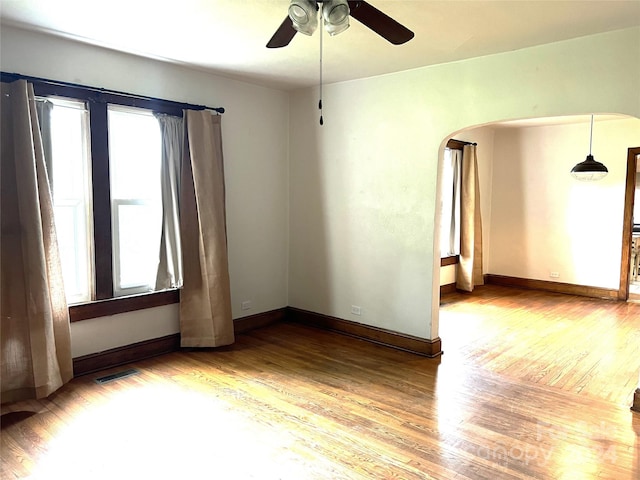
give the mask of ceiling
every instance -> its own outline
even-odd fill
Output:
[[[286,90],[316,85],[319,80],[319,29],[311,38],[298,33],[288,47],[268,50],[265,45],[286,16],[289,0],[112,0],[100,3],[83,0],[2,0],[1,19],[3,24],[46,32],[113,49],[168,61],[238,79]],[[352,18],[348,31],[334,37],[324,36],[324,83],[330,83],[367,77],[497,53],[640,25],[640,0],[582,0],[436,1],[368,0],[371,4],[415,32],[415,38],[404,45],[393,46]]]
[[[525,128],[545,126],[551,126],[577,124],[588,124],[591,120],[591,115],[568,115],[562,116],[511,120],[493,123],[489,125],[494,128]],[[594,123],[608,121],[631,119],[632,117],[620,114],[598,114],[594,116]]]

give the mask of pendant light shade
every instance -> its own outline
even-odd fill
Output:
[[[579,163],[572,168],[571,173],[573,177],[581,181],[596,181],[605,177],[608,173],[608,168],[603,164],[596,161],[591,153],[593,136],[593,115],[591,115],[590,140],[590,144],[589,153],[584,161]]]
[[[585,161],[579,163],[572,168],[571,173],[576,179],[583,181],[596,181],[601,179],[607,175],[608,171],[607,167],[602,163],[595,161],[593,155],[588,155]]]

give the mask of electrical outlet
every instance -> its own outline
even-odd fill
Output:
[[[560,276],[559,272],[550,272],[549,275],[552,278],[559,278]]]
[[[351,308],[351,312],[352,314],[360,316],[361,314],[361,308],[360,306],[352,305]]]
[[[248,300],[247,301],[243,301],[241,304],[241,309],[244,310],[250,310],[252,307],[252,302]]]

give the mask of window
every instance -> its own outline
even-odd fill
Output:
[[[58,99],[52,99],[49,103],[50,145],[47,159],[54,206],[54,213],[65,286],[68,303],[74,303],[90,301],[93,288],[93,268],[91,244],[90,238],[92,229],[90,193],[90,155],[88,141],[88,112],[83,102]]]
[[[73,96],[48,95],[47,88],[39,92],[36,84],[39,114],[54,204],[55,219],[67,300],[70,305],[110,299],[155,291],[162,231],[162,202],[161,183],[162,137],[158,119],[153,114],[159,110],[128,105],[137,102],[125,97],[121,105],[119,95],[109,94],[107,101],[90,91],[71,88]],[[154,300],[126,301],[126,311],[138,309],[131,306],[137,302],[142,308],[176,302],[176,295],[166,295],[164,303],[154,304]],[[159,109],[160,113],[176,115],[176,108]],[[94,312],[78,319],[101,315]],[[115,313],[110,306],[107,314]]]
[[[189,104],[0,71],[0,81],[9,83],[21,79],[33,84],[45,152],[47,172],[52,188],[54,214],[71,322],[160,306],[179,302],[182,279],[177,221],[180,161],[182,145],[180,135],[183,110],[210,110],[223,114],[224,108]]]
[[[112,230],[114,278],[114,296],[154,291],[158,265],[161,231],[162,202],[160,189],[161,141],[159,125],[149,110],[108,106],[108,128],[109,142]]]
[[[441,179],[440,230],[440,242],[441,258],[449,257],[459,255],[460,251],[460,199],[461,177],[462,151],[461,149],[445,147],[444,157],[441,174]]]

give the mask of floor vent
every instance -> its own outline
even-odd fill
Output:
[[[141,373],[135,369],[129,369],[123,371],[101,377],[94,379],[95,383],[99,384],[103,384],[111,382],[120,379],[135,375]]]

